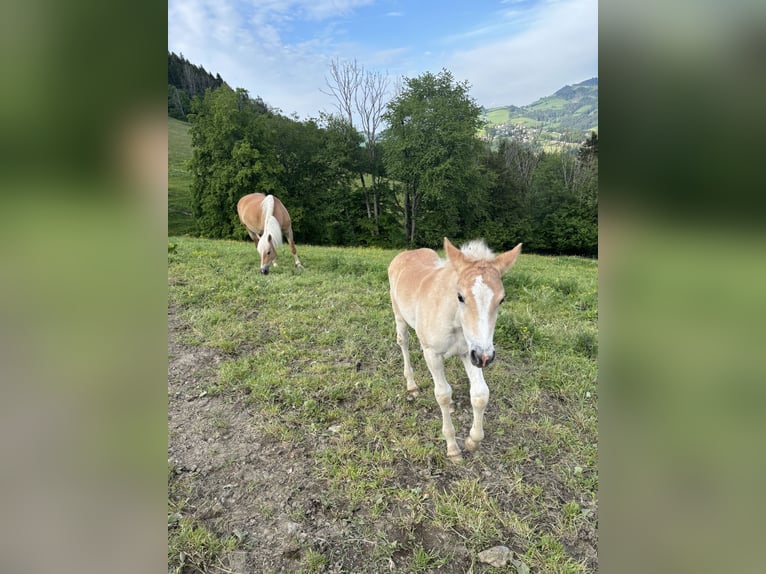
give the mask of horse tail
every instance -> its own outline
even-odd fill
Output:
[[[283,240],[281,227],[278,221],[273,215],[274,209],[274,195],[267,195],[264,199],[261,206],[263,215],[264,229],[262,234],[261,241],[264,242],[268,240],[268,236],[271,235],[272,241],[275,247],[278,248],[282,246]]]

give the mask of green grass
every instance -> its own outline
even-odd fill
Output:
[[[189,124],[173,118],[168,118],[168,234],[172,236],[189,234],[195,230],[191,212],[191,191],[192,177],[187,168],[187,163],[192,157],[191,136],[189,132]]]
[[[539,110],[552,110],[563,109],[568,103],[566,99],[551,96],[549,97],[543,98],[537,102],[528,106],[529,109],[538,111]]]
[[[542,122],[538,120],[532,118],[524,117],[516,117],[508,121],[508,123],[519,126],[529,128],[536,128],[541,126]]]
[[[472,557],[492,545],[507,544],[535,572],[589,572],[584,557],[575,550],[580,536],[592,541],[597,518],[597,376],[598,262],[575,257],[547,257],[523,254],[504,279],[507,297],[496,324],[495,343],[499,359],[485,372],[491,394],[485,420],[486,437],[479,450],[457,466],[448,461],[431,380],[414,334],[411,346],[415,377],[423,393],[408,402],[388,294],[387,267],[396,250],[297,246],[305,271],[295,270],[287,248],[280,253],[278,266],[267,276],[261,276],[252,243],[171,237],[168,256],[169,296],[187,329],[183,331],[186,345],[215,348],[226,356],[208,393],[241,397],[263,433],[293,444],[315,445],[319,436],[331,436],[316,453],[313,480],[324,485],[337,516],[361,537],[380,541],[376,551],[366,557],[370,565],[387,572],[393,559],[402,571],[429,571],[456,558],[446,548],[461,545]],[[464,439],[471,422],[467,378],[459,361],[453,358],[446,363],[446,375],[454,390],[456,435]],[[306,556],[307,571],[322,571],[328,559],[319,553]],[[408,534],[397,540],[370,525],[383,523]],[[476,561],[474,572],[487,571]],[[220,533],[219,542],[225,545],[226,533]]]
[[[491,125],[495,125],[507,123],[509,118],[509,114],[508,107],[497,108],[491,109],[486,112],[485,118],[489,123]]]
[[[173,468],[169,464],[168,471],[168,571],[177,574],[190,571],[201,572],[214,571],[220,564],[223,556],[237,547],[238,543],[236,536],[219,537],[187,512],[186,503],[190,487],[188,483],[175,477]]]

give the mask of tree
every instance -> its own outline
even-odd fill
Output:
[[[190,116],[193,153],[190,168],[193,176],[192,189],[192,211],[198,231],[203,235],[216,238],[242,237],[245,233],[238,219],[236,205],[240,197],[255,190],[279,195],[283,189],[281,182],[282,168],[278,160],[271,131],[268,127],[269,117],[259,102],[251,100],[244,89],[232,90],[226,86],[213,90],[207,89],[203,98],[195,98]]]
[[[329,91],[319,90],[323,93],[333,96],[336,100],[336,106],[341,115],[346,118],[349,124],[353,126],[353,115],[355,98],[357,90],[362,80],[363,69],[358,64],[356,60],[352,62],[342,62],[336,57],[330,64],[330,80],[325,76],[325,81]]]
[[[486,190],[480,179],[479,158],[482,145],[476,136],[480,123],[480,108],[469,95],[468,82],[456,82],[450,72],[445,69],[436,75],[429,72],[415,78],[404,78],[405,85],[397,97],[388,104],[383,119],[390,125],[384,136],[384,161],[389,177],[398,181],[402,187],[402,201],[399,206],[404,216],[404,230],[406,241],[412,246],[418,238],[427,244],[438,245],[443,235],[462,236],[461,218],[476,216],[476,210],[487,209]]]
[[[530,214],[531,226],[528,244],[532,250],[549,253],[566,254],[596,255],[598,244],[597,186],[592,166],[586,168],[580,165],[569,169],[578,173],[575,179],[567,178],[562,166],[580,162],[566,152],[542,154],[534,174],[530,202]]]
[[[368,161],[367,166],[371,175],[372,202],[374,226],[372,235],[378,235],[380,231],[380,219],[381,211],[378,176],[379,152],[377,141],[377,131],[382,122],[386,102],[385,98],[388,88],[388,77],[379,72],[372,72],[368,71],[363,76],[355,95],[355,101],[356,109],[359,114],[365,139],[365,149]],[[362,187],[366,186],[362,176]]]
[[[372,223],[370,228],[372,236],[380,235],[381,200],[379,180],[379,149],[377,143],[377,133],[382,121],[382,115],[386,102],[385,98],[388,90],[388,76],[376,71],[367,71],[354,60],[343,62],[336,58],[330,63],[330,78],[324,77],[328,90],[322,92],[335,98],[338,111],[347,121],[350,126],[354,127],[354,110],[358,114],[361,122],[367,161],[359,164],[358,174],[364,198],[368,218]],[[368,190],[365,180],[365,173],[371,174],[371,186]]]
[[[324,115],[320,117],[322,127],[320,144],[315,151],[317,160],[326,173],[326,182],[323,187],[322,194],[323,227],[327,242],[336,245],[357,244],[358,221],[368,221],[362,208],[361,191],[352,184],[353,176],[359,172],[359,166],[363,159],[360,146],[363,138],[344,118],[338,115]]]

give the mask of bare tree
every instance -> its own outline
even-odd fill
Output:
[[[359,87],[355,94],[355,105],[360,118],[365,139],[367,157],[371,174],[371,182],[374,223],[373,233],[378,236],[379,230],[380,204],[379,189],[377,175],[377,159],[376,141],[377,131],[382,122],[382,117],[387,101],[385,97],[388,91],[389,77],[379,72],[373,72],[367,71],[362,77]],[[362,177],[362,184],[364,187],[364,181]]]
[[[330,64],[330,78],[324,77],[329,91],[321,90],[321,92],[334,97],[336,101],[336,107],[342,116],[346,118],[349,123],[353,128],[353,115],[357,92],[362,81],[363,69],[355,60],[342,62],[336,57]],[[365,199],[365,203],[368,219],[372,219],[372,211],[370,205],[369,192],[366,187],[364,179],[364,173],[360,170],[359,175]]]
[[[506,167],[511,168],[518,174],[522,189],[523,196],[527,195],[531,187],[532,175],[540,159],[538,138],[534,137],[530,142],[523,143],[511,139],[504,148],[504,156]]]
[[[363,68],[354,60],[351,62],[347,61],[341,62],[336,58],[330,62],[330,78],[325,77],[326,84],[328,88],[328,92],[320,89],[321,92],[334,97],[336,100],[336,106],[343,117],[345,117],[353,127],[353,115],[356,92],[359,87],[362,80]]]

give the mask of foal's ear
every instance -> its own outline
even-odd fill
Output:
[[[272,237],[272,236],[270,233],[267,238],[267,240],[268,242],[273,244]]]
[[[458,266],[463,263],[464,260],[462,252],[457,248],[445,237],[444,240],[444,247],[447,258],[452,264]]]
[[[519,243],[515,248],[499,255],[495,258],[494,263],[495,268],[502,274],[510,268],[515,262],[521,251],[522,243]]]

